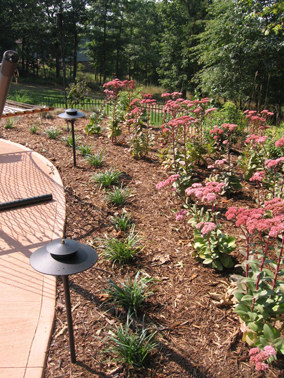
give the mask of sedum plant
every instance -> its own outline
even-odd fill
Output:
[[[195,250],[192,255],[197,258],[202,260],[203,264],[210,265],[214,268],[221,271],[225,268],[232,268],[234,265],[232,257],[231,258],[230,253],[236,249],[235,238],[222,233],[219,227],[213,222],[201,222],[196,225],[194,232],[194,246]]]
[[[275,198],[265,202],[263,207],[253,209],[232,207],[228,209],[226,216],[228,220],[234,219],[237,227],[239,227],[245,243],[245,248],[239,251],[245,256],[245,261],[243,262],[244,276],[237,277],[237,290],[233,293],[238,302],[235,311],[244,323],[242,328],[243,334],[243,339],[251,346],[255,346],[261,349],[270,344],[279,353],[284,354],[284,339],[282,334],[284,307],[284,300],[283,296],[284,286],[283,280],[284,272],[282,265],[283,261],[284,241],[284,201],[280,198]]]

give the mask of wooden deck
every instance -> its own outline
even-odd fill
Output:
[[[4,118],[23,115],[36,113],[47,112],[55,109],[53,107],[43,106],[33,105],[22,103],[14,102],[16,101],[7,100],[3,111],[2,118]]]

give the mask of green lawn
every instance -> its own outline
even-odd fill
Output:
[[[14,95],[17,93],[21,95],[26,94],[31,95],[32,97],[37,95],[54,96],[64,96],[64,90],[58,85],[45,85],[21,83],[15,84],[14,81],[11,85],[10,89],[9,94]]]

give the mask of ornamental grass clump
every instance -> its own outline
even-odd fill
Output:
[[[43,132],[51,139],[57,139],[61,133],[59,130],[54,127],[50,127],[48,128]]]
[[[92,151],[92,146],[86,145],[82,145],[78,146],[78,149],[80,153],[82,156],[86,156],[91,155]]]
[[[109,169],[104,172],[100,172],[96,174],[92,177],[92,180],[96,182],[99,186],[104,188],[108,188],[113,185],[117,185],[119,183],[119,179],[122,175],[123,173],[119,171],[117,171],[113,169]]]
[[[128,188],[125,188],[121,187],[119,188],[115,188],[111,191],[106,194],[106,197],[108,204],[111,204],[115,206],[123,206],[126,202],[130,194],[130,192]]]
[[[29,128],[31,134],[36,134],[37,132],[37,128],[38,130],[37,125],[34,125]]]
[[[141,328],[136,327],[136,329],[133,329],[133,322],[132,318],[128,314],[126,324],[116,327],[114,331],[110,332],[109,341],[112,343],[108,350],[112,353],[114,353],[121,362],[126,364],[135,369],[140,369],[146,366],[147,360],[149,357],[158,346],[158,342],[155,340],[156,332],[151,330],[150,328],[146,328],[144,324],[144,320]]]
[[[100,150],[99,152],[91,153],[85,155],[86,159],[90,165],[91,163],[91,165],[96,168],[100,168],[103,164],[105,158],[104,154],[104,150]],[[109,176],[107,176],[107,178],[100,176],[95,175],[95,176],[93,176],[93,179],[97,182],[96,180],[98,180],[102,179],[102,181],[107,182],[107,180]],[[97,178],[94,179],[94,177],[95,177]]]
[[[111,280],[109,282],[109,286],[106,290],[109,297],[109,301],[114,303],[116,306],[124,308],[128,313],[133,313],[137,314],[141,309],[144,304],[146,299],[154,293],[150,289],[150,284],[153,284],[154,279],[141,274],[141,271],[138,271],[133,280],[130,278],[126,279],[122,282],[121,280],[118,284]]]
[[[62,140],[63,141],[65,142],[67,146],[71,148],[72,146],[73,148],[73,141],[72,134],[70,134],[66,137],[63,137]],[[80,140],[80,137],[79,136],[75,136],[74,140],[75,144],[75,147]]]
[[[101,256],[106,260],[110,261],[114,264],[116,263],[122,265],[131,262],[145,247],[140,244],[142,239],[139,235],[139,233],[135,233],[134,226],[130,229],[130,233],[123,239],[113,238],[107,239],[103,239],[101,248],[103,249]]]
[[[113,217],[112,222],[112,223],[117,231],[121,231],[126,232],[129,228],[133,222],[131,219],[131,217],[125,214],[123,214],[120,216]]]

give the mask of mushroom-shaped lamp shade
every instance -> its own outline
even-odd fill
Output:
[[[45,246],[40,248],[31,255],[30,260],[31,266],[36,270],[44,274],[59,276],[65,276],[75,274],[86,270],[93,266],[96,262],[98,257],[96,251],[88,245],[85,245],[73,240],[67,239],[58,239],[51,242]]]
[[[64,113],[59,114],[58,117],[65,119],[68,121],[76,120],[76,119],[80,118],[85,117],[85,114],[81,112],[80,112],[76,109],[66,109]]]

